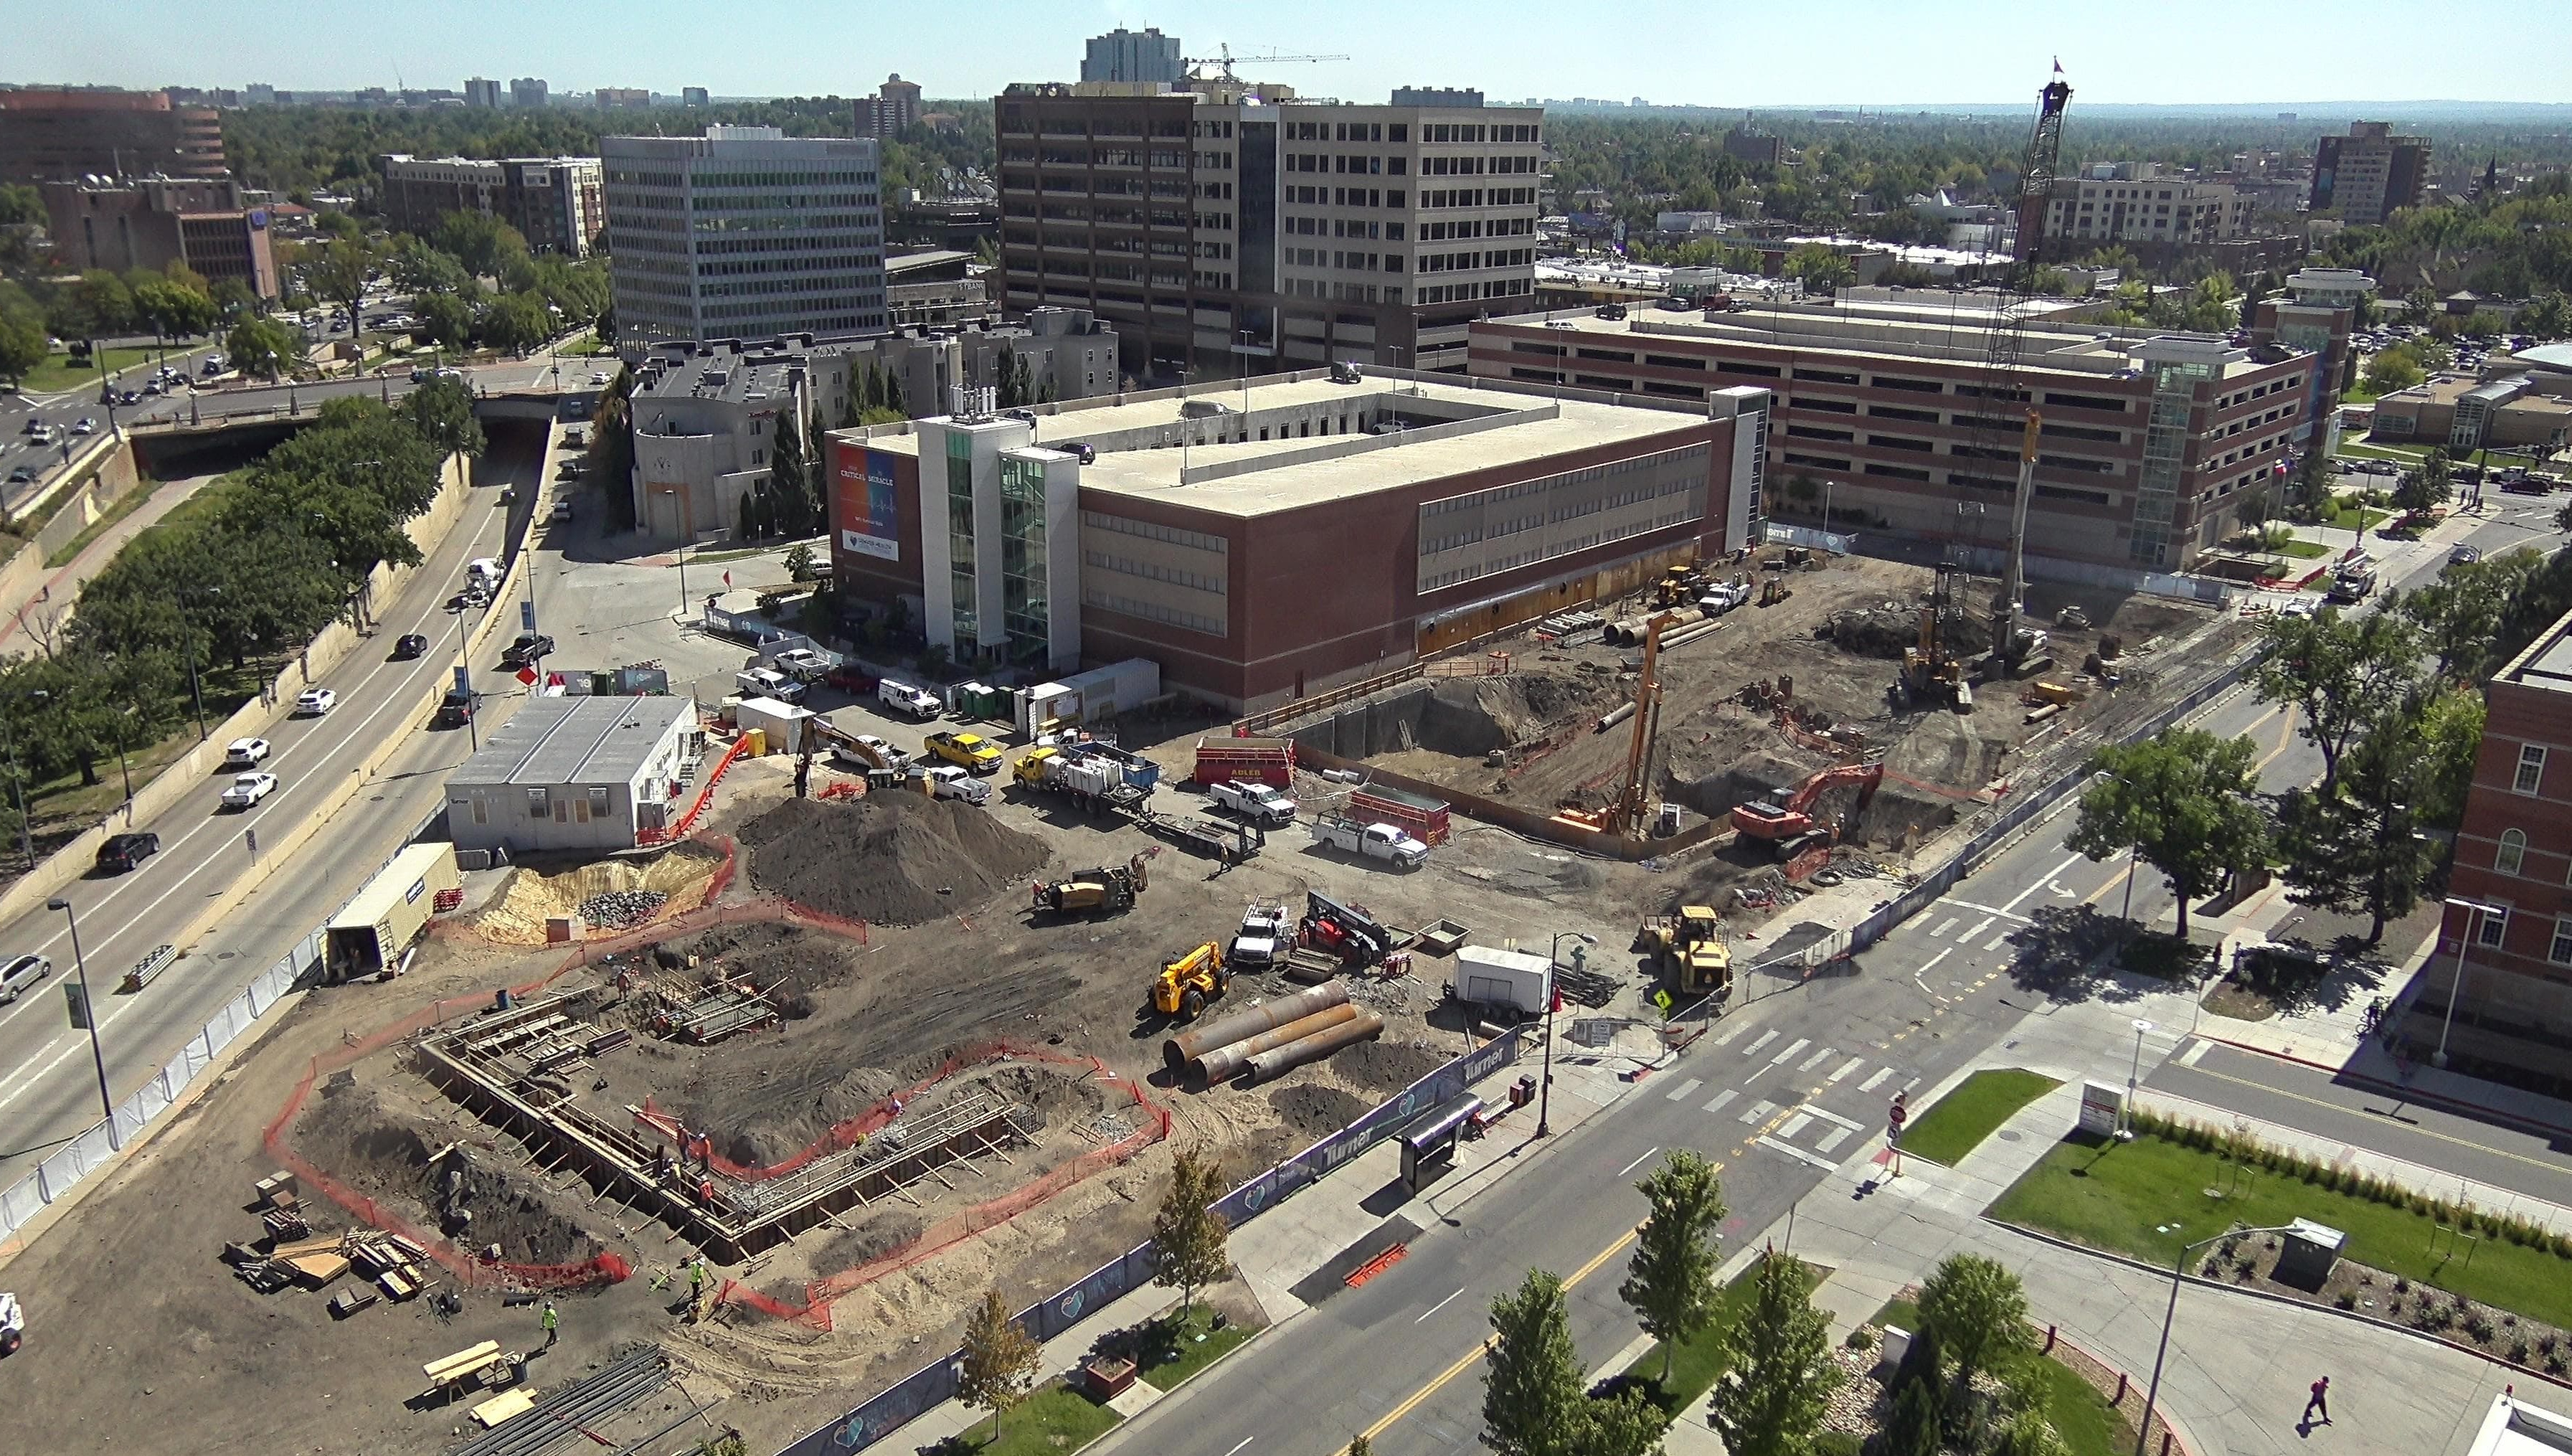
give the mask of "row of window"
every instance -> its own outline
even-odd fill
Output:
[[[1086,564],[1095,568],[1164,582],[1218,595],[1227,594],[1228,587],[1224,577],[1186,571],[1156,563],[1141,561],[1095,550],[1083,552]]]
[[[1091,528],[1151,539],[1218,554],[1228,554],[1228,538],[1221,536],[1117,515],[1085,510],[1080,513],[1083,525]]]
[[[1426,592],[1502,573],[1549,559],[1559,559],[1604,545],[1680,525],[1698,518],[1699,510],[1683,507],[1646,519],[1640,519],[1561,542],[1549,551],[1542,543],[1506,555],[1491,557],[1419,577],[1417,591]]]
[[[1445,303],[1495,299],[1529,295],[1533,293],[1533,278],[1519,277],[1420,288],[1414,291],[1414,303],[1425,306]],[[1398,296],[1387,300],[1394,303],[1402,302]]]
[[[1228,635],[1228,625],[1219,619],[1170,607],[1162,604],[1115,594],[1084,583],[1082,598],[1084,606],[1107,610],[1221,638]]]
[[[1534,218],[1515,218],[1432,222],[1421,224],[1419,232],[1421,241],[1469,240],[1490,237],[1532,236],[1535,224]]]
[[[1424,143],[1443,145],[1492,143],[1497,144],[1532,144],[1539,140],[1539,126],[1533,125],[1442,124],[1425,124],[1422,128]]]
[[[1400,222],[1382,223],[1370,220],[1317,218],[1308,216],[1291,216],[1283,221],[1280,234],[1296,236],[1320,236],[1401,242],[1406,240],[1406,225]]]
[[[1522,188],[1424,190],[1420,193],[1420,208],[1429,209],[1534,206],[1536,202],[1536,189]]]
[[[1443,254],[1424,254],[1419,257],[1415,271],[1423,274],[1493,268],[1524,267],[1532,265],[1533,251],[1529,249],[1470,251]]]

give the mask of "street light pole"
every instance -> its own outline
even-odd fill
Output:
[[[2145,1456],[2152,1418],[2156,1407],[2158,1388],[2163,1372],[2180,1289],[2185,1279],[2188,1259],[2195,1250],[2230,1237],[2290,1232],[2289,1226],[2230,1229],[2186,1245],[2181,1250],[2174,1265],[2173,1280],[2153,1372],[2148,1385],[2146,1401],[2139,1429],[2135,1456]]]
[[[1582,931],[1555,932],[1549,948],[1549,967],[1545,1029],[1543,1070],[1540,1087],[1540,1119],[1534,1135],[1541,1138],[1550,1135],[1550,1099],[1554,1010],[1560,998],[1555,985],[1556,954],[1563,938],[1574,938],[1586,945],[1596,946],[1596,937]]]
[[[2453,898],[2445,900],[2446,905],[2463,909],[2467,912],[2465,930],[2458,947],[2455,970],[2443,1019],[2439,1043],[2431,1059],[2432,1067],[2443,1071],[2448,1064],[2447,1046],[2453,1023],[2456,1005],[2460,998],[2467,954],[2475,938],[2479,916],[2506,913],[2498,908]]]
[[[2136,1037],[2127,1094],[2120,1111],[2124,1124],[2116,1133],[2120,1141],[2131,1141],[2134,1137],[2132,1113],[2133,1105],[2139,1091],[2140,1059],[2144,1037],[2154,1029],[2154,1023],[2144,1019],[2137,1019],[2132,1022]]]
[[[57,896],[47,900],[47,908],[66,914],[75,956],[76,972],[82,991],[84,1017],[92,1046],[103,1112],[110,1125],[111,1145],[116,1140],[113,1124],[114,1109],[99,1036],[97,1007],[91,997],[86,975],[85,960],[78,934],[76,912],[65,898]]]

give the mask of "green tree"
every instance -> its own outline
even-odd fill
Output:
[[[1784,275],[1800,282],[1809,292],[1832,293],[1852,282],[1854,275],[1850,264],[1836,249],[1821,243],[1801,244],[1786,255],[1783,266]]]
[[[1490,1311],[1495,1338],[1486,1364],[1483,1441],[1502,1456],[1586,1456],[1606,1445],[1608,1435],[1630,1433],[1621,1418],[1614,1432],[1601,1429],[1583,1385],[1583,1375],[1569,1329],[1562,1279],[1548,1271],[1532,1268],[1517,1290],[1494,1298]]]
[[[474,307],[462,297],[446,293],[431,293],[416,297],[412,313],[419,322],[415,333],[425,334],[432,343],[446,349],[462,352],[470,347],[474,318]]]
[[[2426,375],[2419,363],[2408,354],[2398,350],[2379,351],[2369,360],[2362,373],[2363,382],[2368,390],[2379,395],[2414,386],[2424,382]]]
[[[64,331],[66,337],[101,337],[125,334],[135,327],[136,317],[131,288],[125,281],[105,270],[92,270],[83,274],[74,296],[77,302],[77,321],[71,329]]]
[[[2299,731],[2323,758],[2322,788],[2329,789],[2337,776],[2339,760],[2348,745],[2399,705],[2418,679],[2419,632],[2402,613],[2381,611],[2353,617],[2327,610],[2310,617],[2271,616],[2261,627],[2265,653],[2252,679],[2254,691],[2262,701],[2287,705],[2297,710]]]
[[[248,318],[234,325],[225,340],[229,365],[240,372],[274,379],[280,375],[300,354],[300,345],[294,333],[280,322],[262,318]]]
[[[2046,1416],[2041,1406],[2032,1403],[2017,1412],[2008,1422],[1994,1448],[1994,1456],[2071,1456],[2069,1445]]]
[[[815,513],[812,471],[806,456],[805,433],[798,411],[792,407],[776,415],[770,458],[772,492],[777,501],[785,534],[798,537],[811,533]]]
[[[2255,747],[2248,738],[2223,740],[2199,730],[2173,729],[2140,744],[2107,746],[2095,753],[2088,768],[2095,780],[2081,797],[2079,818],[2069,846],[2100,863],[2130,851],[2164,875],[2178,903],[2178,934],[2187,939],[2189,902],[2214,892],[2227,873],[2260,864],[2265,851],[2266,823],[2253,797],[2256,788]]]
[[[474,412],[471,390],[461,379],[441,374],[414,386],[399,408],[402,416],[419,436],[441,456],[454,452],[477,458],[484,452],[485,437]]]
[[[789,549],[785,561],[791,580],[798,583],[810,582],[818,579],[820,575],[816,554],[809,542],[799,542]]]
[[[1798,1260],[1772,1249],[1763,1254],[1756,1269],[1753,1303],[1724,1339],[1728,1366],[1713,1390],[1710,1403],[1712,1423],[1733,1456],[1805,1456],[1821,1423],[1831,1391],[1841,1383],[1841,1373],[1828,1354],[1828,1318],[1809,1302],[1810,1277]]]
[[[1194,1291],[1222,1279],[1229,1267],[1227,1221],[1211,1206],[1225,1192],[1219,1163],[1190,1151],[1181,1151],[1173,1160],[1171,1185],[1155,1214],[1152,1238],[1156,1253],[1155,1285],[1182,1291],[1182,1313],[1192,1304]]]
[[[360,311],[365,288],[376,262],[373,251],[357,238],[336,237],[306,263],[304,272],[305,284],[316,297],[346,310],[349,335],[354,339],[361,327]]]
[[[1918,1304],[1923,1324],[1935,1330],[1940,1348],[1956,1360],[1955,1388],[1969,1394],[1976,1372],[2007,1367],[2032,1347],[2024,1289],[2017,1275],[1995,1260],[1975,1254],[1956,1254],[1945,1259],[1922,1286]]]
[[[385,258],[385,272],[397,287],[415,296],[415,302],[426,302],[416,296],[465,294],[473,289],[473,276],[453,257],[417,239],[410,239]]]
[[[991,1410],[994,1420],[992,1439],[998,1440],[1003,1414],[1026,1398],[1041,1358],[1041,1344],[1011,1318],[998,1290],[993,1287],[968,1318],[963,1342],[958,1378],[958,1397],[968,1405]]]
[[[1702,1156],[1680,1148],[1634,1185],[1647,1199],[1651,1211],[1639,1229],[1626,1274],[1617,1294],[1636,1314],[1641,1328],[1661,1343],[1664,1356],[1662,1379],[1668,1379],[1676,1346],[1705,1328],[1714,1315],[1717,1297],[1714,1271],[1717,1260],[1716,1230],[1727,1213],[1716,1171]]]
[[[1935,1329],[1924,1322],[1923,1327],[1911,1332],[1910,1343],[1888,1386],[1893,1398],[1891,1413],[1880,1442],[1880,1456],[1939,1456],[1946,1413],[1946,1391],[1942,1354]]]
[[[2379,944],[2386,924],[2411,913],[2437,866],[2438,850],[2422,829],[2454,826],[2481,737],[2482,699],[2471,690],[2455,689],[2426,700],[2409,701],[2376,723],[2347,751],[2337,783],[2330,789],[2300,789],[2279,797],[2278,807],[2280,875],[2298,902],[2371,917],[2367,945]]]
[[[2522,547],[2473,561],[2449,563],[2432,583],[2415,589],[2386,604],[2386,611],[2396,611],[2418,628],[2422,648],[2436,659],[2431,677],[2441,681],[2479,681],[2504,660],[2495,654],[2510,606],[2544,569],[2544,558],[2534,550]]]
[[[538,296],[526,293],[500,295],[483,306],[476,316],[476,334],[487,346],[522,356],[545,343],[552,333],[551,318]]]
[[[1003,408],[1022,406],[1029,402],[1023,395],[1018,357],[1011,346],[1003,343],[994,355],[992,373],[996,404]]]
[[[32,370],[43,364],[49,353],[47,336],[41,317],[20,313],[0,313],[0,375],[16,385]]]
[[[0,227],[15,226],[43,227],[48,223],[48,213],[40,190],[34,186],[21,184],[0,185]]]
[[[500,278],[505,270],[528,254],[524,237],[503,221],[478,211],[456,211],[443,215],[433,236],[433,248],[453,259],[466,273],[478,277]]]

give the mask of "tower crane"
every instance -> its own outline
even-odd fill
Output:
[[[1191,68],[1202,67],[1215,67],[1220,80],[1237,83],[1236,64],[1314,63],[1350,60],[1348,55],[1303,55],[1273,54],[1237,57],[1232,54],[1227,43],[1219,43],[1217,56],[1204,58],[1183,58],[1183,64]]]

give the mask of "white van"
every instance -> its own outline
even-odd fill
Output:
[[[469,560],[466,567],[467,578],[487,588],[494,587],[503,574],[500,564],[496,559],[486,557]]]
[[[14,1003],[26,992],[50,974],[52,969],[49,959],[40,955],[29,954],[17,957],[0,970],[0,1004]]]

